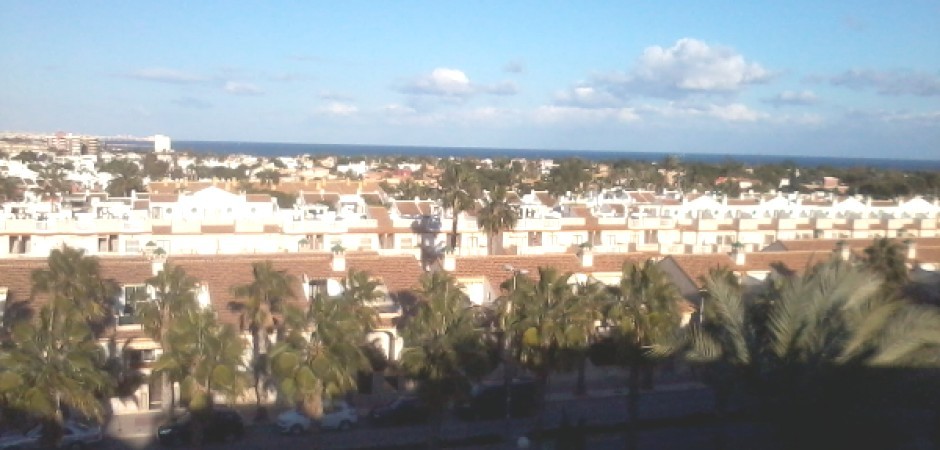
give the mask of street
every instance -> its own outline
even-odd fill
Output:
[[[271,449],[287,450],[316,448],[339,449],[371,448],[381,446],[410,445],[422,443],[431,432],[429,425],[372,428],[364,417],[355,429],[347,431],[325,431],[317,435],[291,436],[279,435],[271,425],[251,426],[244,440],[223,444],[208,444],[205,448],[228,448],[236,450]],[[626,410],[626,397],[615,392],[602,395],[583,397],[569,397],[548,402],[543,415],[544,424],[548,427],[557,426],[565,414],[573,425],[583,418],[586,425],[607,425],[625,421],[627,417]],[[713,404],[711,390],[703,388],[695,389],[669,390],[644,393],[640,400],[641,418],[650,419],[684,416],[709,412]],[[473,422],[460,421],[449,411],[442,428],[442,438],[453,439],[491,435],[505,436],[507,428],[505,420],[493,420]],[[121,439],[112,439],[106,447],[115,450],[145,449],[160,448],[151,436]],[[510,427],[514,440],[534,429],[537,417],[512,419]],[[598,438],[597,445],[604,446],[606,441],[617,441],[619,435],[609,438]],[[674,432],[670,439],[678,439]]]

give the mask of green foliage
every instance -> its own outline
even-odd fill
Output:
[[[284,339],[275,346],[271,353],[272,369],[277,380],[280,392],[289,400],[299,404],[313,417],[320,417],[322,413],[322,398],[327,397],[336,397],[356,388],[356,377],[358,373],[369,369],[370,363],[359,344],[365,341],[367,333],[372,330],[377,319],[376,314],[370,303],[382,297],[377,284],[366,272],[351,270],[343,281],[344,291],[340,296],[331,297],[320,295],[311,300],[306,311],[291,307],[287,312],[288,331]]]
[[[22,410],[50,425],[42,438],[47,444],[55,444],[63,418],[63,408],[69,408],[83,415],[102,421],[105,411],[100,399],[109,395],[113,387],[113,381],[105,369],[105,354],[97,342],[96,331],[100,331],[110,313],[110,294],[114,292],[101,278],[97,259],[84,256],[83,251],[66,247],[52,251],[48,259],[49,269],[36,269],[31,276],[35,292],[47,293],[51,300],[41,307],[35,320],[21,319],[14,323],[10,340],[12,345],[0,351],[0,396],[8,406]]]
[[[518,220],[518,213],[506,202],[506,189],[500,185],[490,192],[478,214],[477,221],[478,226],[484,230],[490,238],[488,247],[490,254],[495,254],[501,246],[501,233],[505,230],[513,230]]]
[[[588,161],[578,158],[571,158],[560,161],[556,167],[552,168],[548,176],[547,190],[553,195],[560,196],[568,192],[576,193],[581,192],[586,183],[591,182],[591,166]]]
[[[451,212],[453,217],[450,244],[453,249],[459,246],[457,239],[458,220],[459,213],[473,209],[480,192],[478,181],[475,174],[475,166],[469,161],[462,160],[458,161],[449,161],[445,164],[443,175],[439,183],[441,188],[441,201]]]
[[[478,319],[476,310],[453,276],[443,271],[437,271],[423,275],[418,292],[420,299],[402,332],[406,344],[401,354],[401,366],[408,375],[419,382],[418,393],[436,413],[432,416],[438,425],[431,437],[432,448],[440,433],[440,421],[446,405],[469,392],[471,382],[480,378],[491,369],[487,351],[482,339],[482,331],[477,327]]]
[[[827,431],[799,434],[839,439],[863,435],[855,425],[837,432],[828,428],[863,410],[859,403],[872,405],[872,399],[886,400],[890,405],[911,400],[911,390],[905,395],[890,395],[888,382],[900,371],[940,366],[940,313],[937,309],[888,298],[881,288],[882,281],[868,271],[843,261],[834,259],[815,267],[804,275],[790,277],[766,294],[769,303],[752,302],[722,275],[707,278],[706,312],[702,326],[693,330],[689,356],[694,360],[706,362],[707,379],[717,388],[720,410],[726,405],[728,396],[735,388],[748,387],[761,398],[779,425],[790,431],[794,427]],[[804,447],[806,442],[793,441],[791,445]],[[786,434],[790,440],[800,436]]]
[[[214,395],[221,395],[233,400],[244,392],[248,384],[246,369],[242,362],[245,344],[237,329],[229,325],[219,325],[212,310],[190,309],[172,324],[168,336],[173,352],[163,353],[154,365],[153,370],[156,374],[167,373],[180,380],[181,399],[188,404],[191,411],[198,411],[211,407]]]

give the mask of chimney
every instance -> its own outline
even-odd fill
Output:
[[[735,242],[732,246],[731,256],[733,261],[736,266],[742,266],[746,263],[746,258],[743,244],[739,242]]]
[[[851,250],[848,244],[844,241],[840,241],[836,245],[836,251],[840,259],[844,261],[849,261],[851,254]]]
[[[916,242],[912,239],[908,239],[904,241],[906,253],[906,258],[909,260],[916,260]]]
[[[341,250],[334,249],[332,253],[331,267],[334,272],[346,272],[346,267],[345,250]]]
[[[445,251],[443,261],[443,269],[448,272],[454,272],[456,269],[456,257],[455,252],[451,251]]]
[[[589,267],[593,267],[593,253],[592,246],[587,243],[583,243],[578,254],[580,259],[581,267],[587,268]]]

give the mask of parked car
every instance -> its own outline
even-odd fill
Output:
[[[397,398],[386,405],[375,408],[370,412],[370,421],[376,425],[398,425],[419,423],[427,421],[430,416],[431,412],[429,407],[416,397],[406,396],[402,396]]]
[[[237,412],[229,408],[216,408],[211,411],[203,432],[204,442],[214,442],[232,440],[243,437],[245,432],[244,422]],[[190,413],[186,413],[175,422],[160,426],[157,431],[158,439],[161,444],[168,445],[191,443],[194,436],[194,429],[193,417]]]
[[[505,417],[507,404],[505,384],[500,382],[479,385],[475,386],[469,398],[457,405],[456,412],[458,417],[464,420],[496,419]],[[537,405],[537,386],[535,380],[528,378],[514,379],[511,384],[510,411],[512,417],[521,417],[530,415],[534,413]]]
[[[276,425],[281,433],[300,434],[310,431],[317,424],[324,429],[332,429],[345,430],[351,428],[358,423],[358,414],[356,410],[345,401],[339,400],[332,403],[324,407],[323,415],[318,422],[305,414],[301,411],[295,409],[284,412],[277,417]]]
[[[63,434],[58,448],[77,450],[96,447],[103,439],[103,433],[101,427],[96,425],[89,425],[75,421],[66,421],[63,425]],[[0,437],[0,450],[20,450],[40,448],[40,441],[42,434],[43,427],[40,423],[24,433],[11,432]]]

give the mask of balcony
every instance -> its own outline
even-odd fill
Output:
[[[627,219],[628,228],[633,229],[671,229],[676,227],[676,219],[672,218],[654,217],[646,217],[642,218],[631,218]]]

